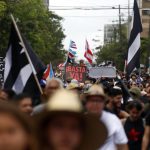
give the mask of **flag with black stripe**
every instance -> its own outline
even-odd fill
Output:
[[[38,91],[39,93],[38,88],[36,82],[33,76],[33,70],[31,67],[31,63],[30,65],[25,52],[25,51],[16,31],[16,30],[13,24],[12,23],[8,48],[5,59],[5,63],[4,80],[4,88],[13,90],[17,93],[21,93],[24,92],[34,95],[32,94],[37,94]],[[41,75],[45,67],[44,66],[37,56],[34,53],[30,45],[24,37],[23,39],[24,43],[30,58],[32,61],[33,66],[36,71],[37,74],[41,73]]]
[[[134,7],[133,12],[134,10],[133,21],[133,25],[130,36],[128,49],[127,64],[126,70],[128,77],[132,72],[136,67],[138,69],[140,66],[140,49],[141,43],[140,34],[142,31],[142,27],[140,15],[138,6],[137,1],[138,0],[134,0]]]

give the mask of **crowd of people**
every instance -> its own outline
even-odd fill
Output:
[[[47,81],[46,85],[43,89],[43,95],[40,96],[41,103],[35,106],[32,105],[34,100],[31,96],[26,93],[17,94],[11,90],[1,88],[0,93],[0,150],[79,150],[150,150],[150,137],[150,77],[147,73],[140,76],[135,73],[133,73],[128,80],[122,75],[121,80],[124,86],[129,93],[130,97],[131,98],[125,99],[126,93],[123,92],[122,85],[115,79],[100,78],[102,79],[97,82],[97,80],[87,79],[84,84],[79,83],[77,80],[73,79],[64,83],[60,78],[53,78]]]

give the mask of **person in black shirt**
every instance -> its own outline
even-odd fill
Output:
[[[142,150],[149,150],[150,148],[150,144],[149,146],[150,142],[150,113],[149,113],[146,119],[146,124],[145,131],[143,139],[142,148]]]
[[[140,116],[141,116],[142,110],[143,109],[141,103],[137,101],[133,101],[128,104],[127,109],[130,115],[127,119],[122,120],[126,134],[128,138],[128,142],[129,150],[141,150],[142,145],[142,141],[144,133],[144,122]]]

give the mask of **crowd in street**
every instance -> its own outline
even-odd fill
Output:
[[[150,149],[150,76],[145,73],[140,75],[133,73],[128,80],[121,74],[121,80],[124,86],[126,86],[131,98],[125,99],[126,94],[123,90],[119,82],[115,79],[101,78],[98,82],[88,78],[83,85],[73,78],[65,83],[60,78],[53,78],[47,81],[46,85],[43,88],[43,94],[39,98],[42,102],[34,107],[33,104],[34,99],[26,93],[17,94],[11,90],[1,88],[0,93],[0,150],[79,150],[146,150]]]

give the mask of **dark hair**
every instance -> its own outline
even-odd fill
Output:
[[[122,95],[123,94],[121,89],[117,88],[111,88],[108,95],[112,97],[114,97],[118,95]]]
[[[142,105],[138,100],[134,100],[134,101],[129,102],[126,108],[129,112],[131,110],[134,108],[138,110],[139,111],[141,111],[143,109]]]
[[[2,112],[2,114],[4,113],[9,115],[13,117],[22,127],[24,131],[28,134],[30,139],[29,141],[29,145],[27,145],[27,149],[25,150],[37,150],[38,145],[37,144],[37,140],[35,138],[33,128],[34,130],[33,125],[27,116],[21,112],[14,106],[6,102],[0,102],[0,115]]]
[[[22,93],[17,95],[13,98],[13,102],[16,103],[18,103],[24,99],[27,98],[31,98],[32,101],[32,97],[28,94],[26,93]]]
[[[8,98],[8,100],[14,99],[12,98],[15,97],[16,94],[13,90],[9,89],[1,89],[0,91],[1,91],[7,94]]]

